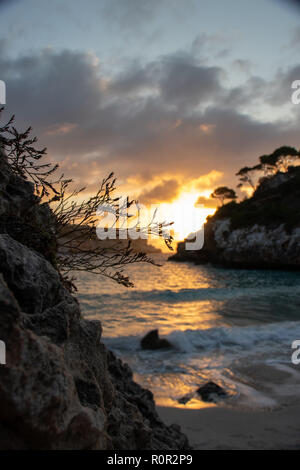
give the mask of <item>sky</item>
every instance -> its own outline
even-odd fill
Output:
[[[95,190],[100,180],[111,171],[115,171],[121,192],[137,198],[144,204],[163,204],[166,210],[191,207],[199,197],[205,203],[206,215],[213,210],[209,195],[216,186],[225,185],[235,187],[238,182],[235,174],[242,166],[254,164],[260,155],[271,152],[279,145],[299,146],[299,132],[298,127],[300,106],[291,103],[291,83],[300,78],[300,10],[295,2],[280,0],[87,0],[0,0],[0,79],[7,83],[7,105],[3,119],[12,113],[16,113],[16,122],[19,129],[32,125],[42,147],[47,145],[49,158],[60,163],[62,170],[91,191]]]

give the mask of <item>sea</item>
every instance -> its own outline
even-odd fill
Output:
[[[292,354],[298,351],[292,347],[294,341],[300,340],[300,273],[287,271],[228,269],[207,265],[197,265],[168,261],[167,254],[154,254],[153,258],[160,267],[142,263],[128,266],[126,270],[134,284],[134,288],[126,288],[108,279],[89,273],[77,274],[78,295],[85,318],[101,320],[103,328],[102,341],[131,367],[136,381],[153,392],[157,404],[161,406],[196,408],[211,406],[221,406],[254,409],[274,409],[291,404],[298,399],[300,387],[300,365],[292,363]],[[140,342],[145,333],[158,328],[160,336],[169,340],[173,348],[149,351],[141,349]],[[227,396],[220,398],[216,397],[213,403],[203,402],[195,391],[210,380],[225,388]],[[180,399],[188,394],[191,399],[185,404],[180,403]]]

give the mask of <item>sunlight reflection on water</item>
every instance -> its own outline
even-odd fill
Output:
[[[268,361],[290,363],[290,345],[293,339],[300,338],[299,308],[300,304],[300,277],[298,272],[229,270],[208,266],[196,266],[186,263],[166,262],[166,255],[156,256],[156,260],[163,263],[161,268],[149,265],[132,265],[127,270],[136,287],[127,289],[108,280],[85,273],[78,276],[79,297],[84,315],[88,318],[101,320],[103,327],[103,341],[132,367],[137,381],[152,390],[158,403],[170,406],[199,407],[208,405],[197,399],[190,401],[188,405],[179,405],[177,401],[181,396],[208,380],[214,380],[231,390],[232,397],[242,393],[251,396],[256,403],[274,403],[270,398],[247,389],[247,376],[231,378],[232,371],[241,363],[252,365],[254,361],[258,368]],[[168,351],[141,351],[139,342],[142,336],[153,328],[158,328],[161,335],[165,335],[175,348]]]

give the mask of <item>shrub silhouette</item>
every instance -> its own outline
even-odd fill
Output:
[[[130,287],[134,285],[123,271],[128,264],[143,262],[157,265],[154,260],[143,252],[133,252],[131,239],[124,245],[117,239],[107,247],[97,239],[96,228],[99,221],[97,210],[99,206],[104,206],[107,210],[115,213],[120,233],[125,223],[132,215],[127,210],[134,206],[138,209],[134,227],[140,234],[154,235],[162,238],[169,249],[172,249],[173,238],[168,229],[172,223],[156,221],[156,211],[149,223],[145,227],[141,223],[141,216],[138,202],[133,200],[120,201],[120,197],[115,197],[116,183],[113,173],[101,181],[97,193],[86,200],[81,201],[78,196],[84,191],[84,187],[74,190],[70,190],[73,179],[66,179],[63,174],[56,178],[52,179],[59,168],[59,164],[52,164],[43,160],[46,155],[46,148],[39,150],[34,145],[37,141],[36,137],[30,138],[31,127],[21,134],[13,125],[14,116],[0,129],[0,144],[4,151],[7,162],[12,172],[24,179],[33,182],[38,204],[45,206],[49,209],[50,228],[56,239],[55,252],[51,258],[51,263],[56,267],[65,286],[71,291],[76,290],[74,272],[81,271],[97,274],[107,277],[126,287]],[[91,244],[94,239],[98,243]],[[0,113],[4,108],[0,108]]]

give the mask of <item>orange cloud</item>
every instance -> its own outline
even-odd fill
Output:
[[[199,127],[200,130],[205,134],[211,134],[213,131],[215,127],[215,125],[209,124],[201,124]]]
[[[77,124],[69,123],[65,123],[61,125],[54,125],[49,128],[45,133],[45,135],[49,135],[53,136],[69,134],[71,131],[77,127]]]
[[[195,204],[195,207],[202,205],[207,209],[213,209],[217,208],[218,205],[216,200],[208,198],[200,195]]]
[[[147,191],[142,192],[138,198],[140,202],[147,204],[165,202],[169,202],[175,199],[179,192],[180,186],[179,182],[175,179],[170,179],[168,180],[164,180],[151,189]]]

